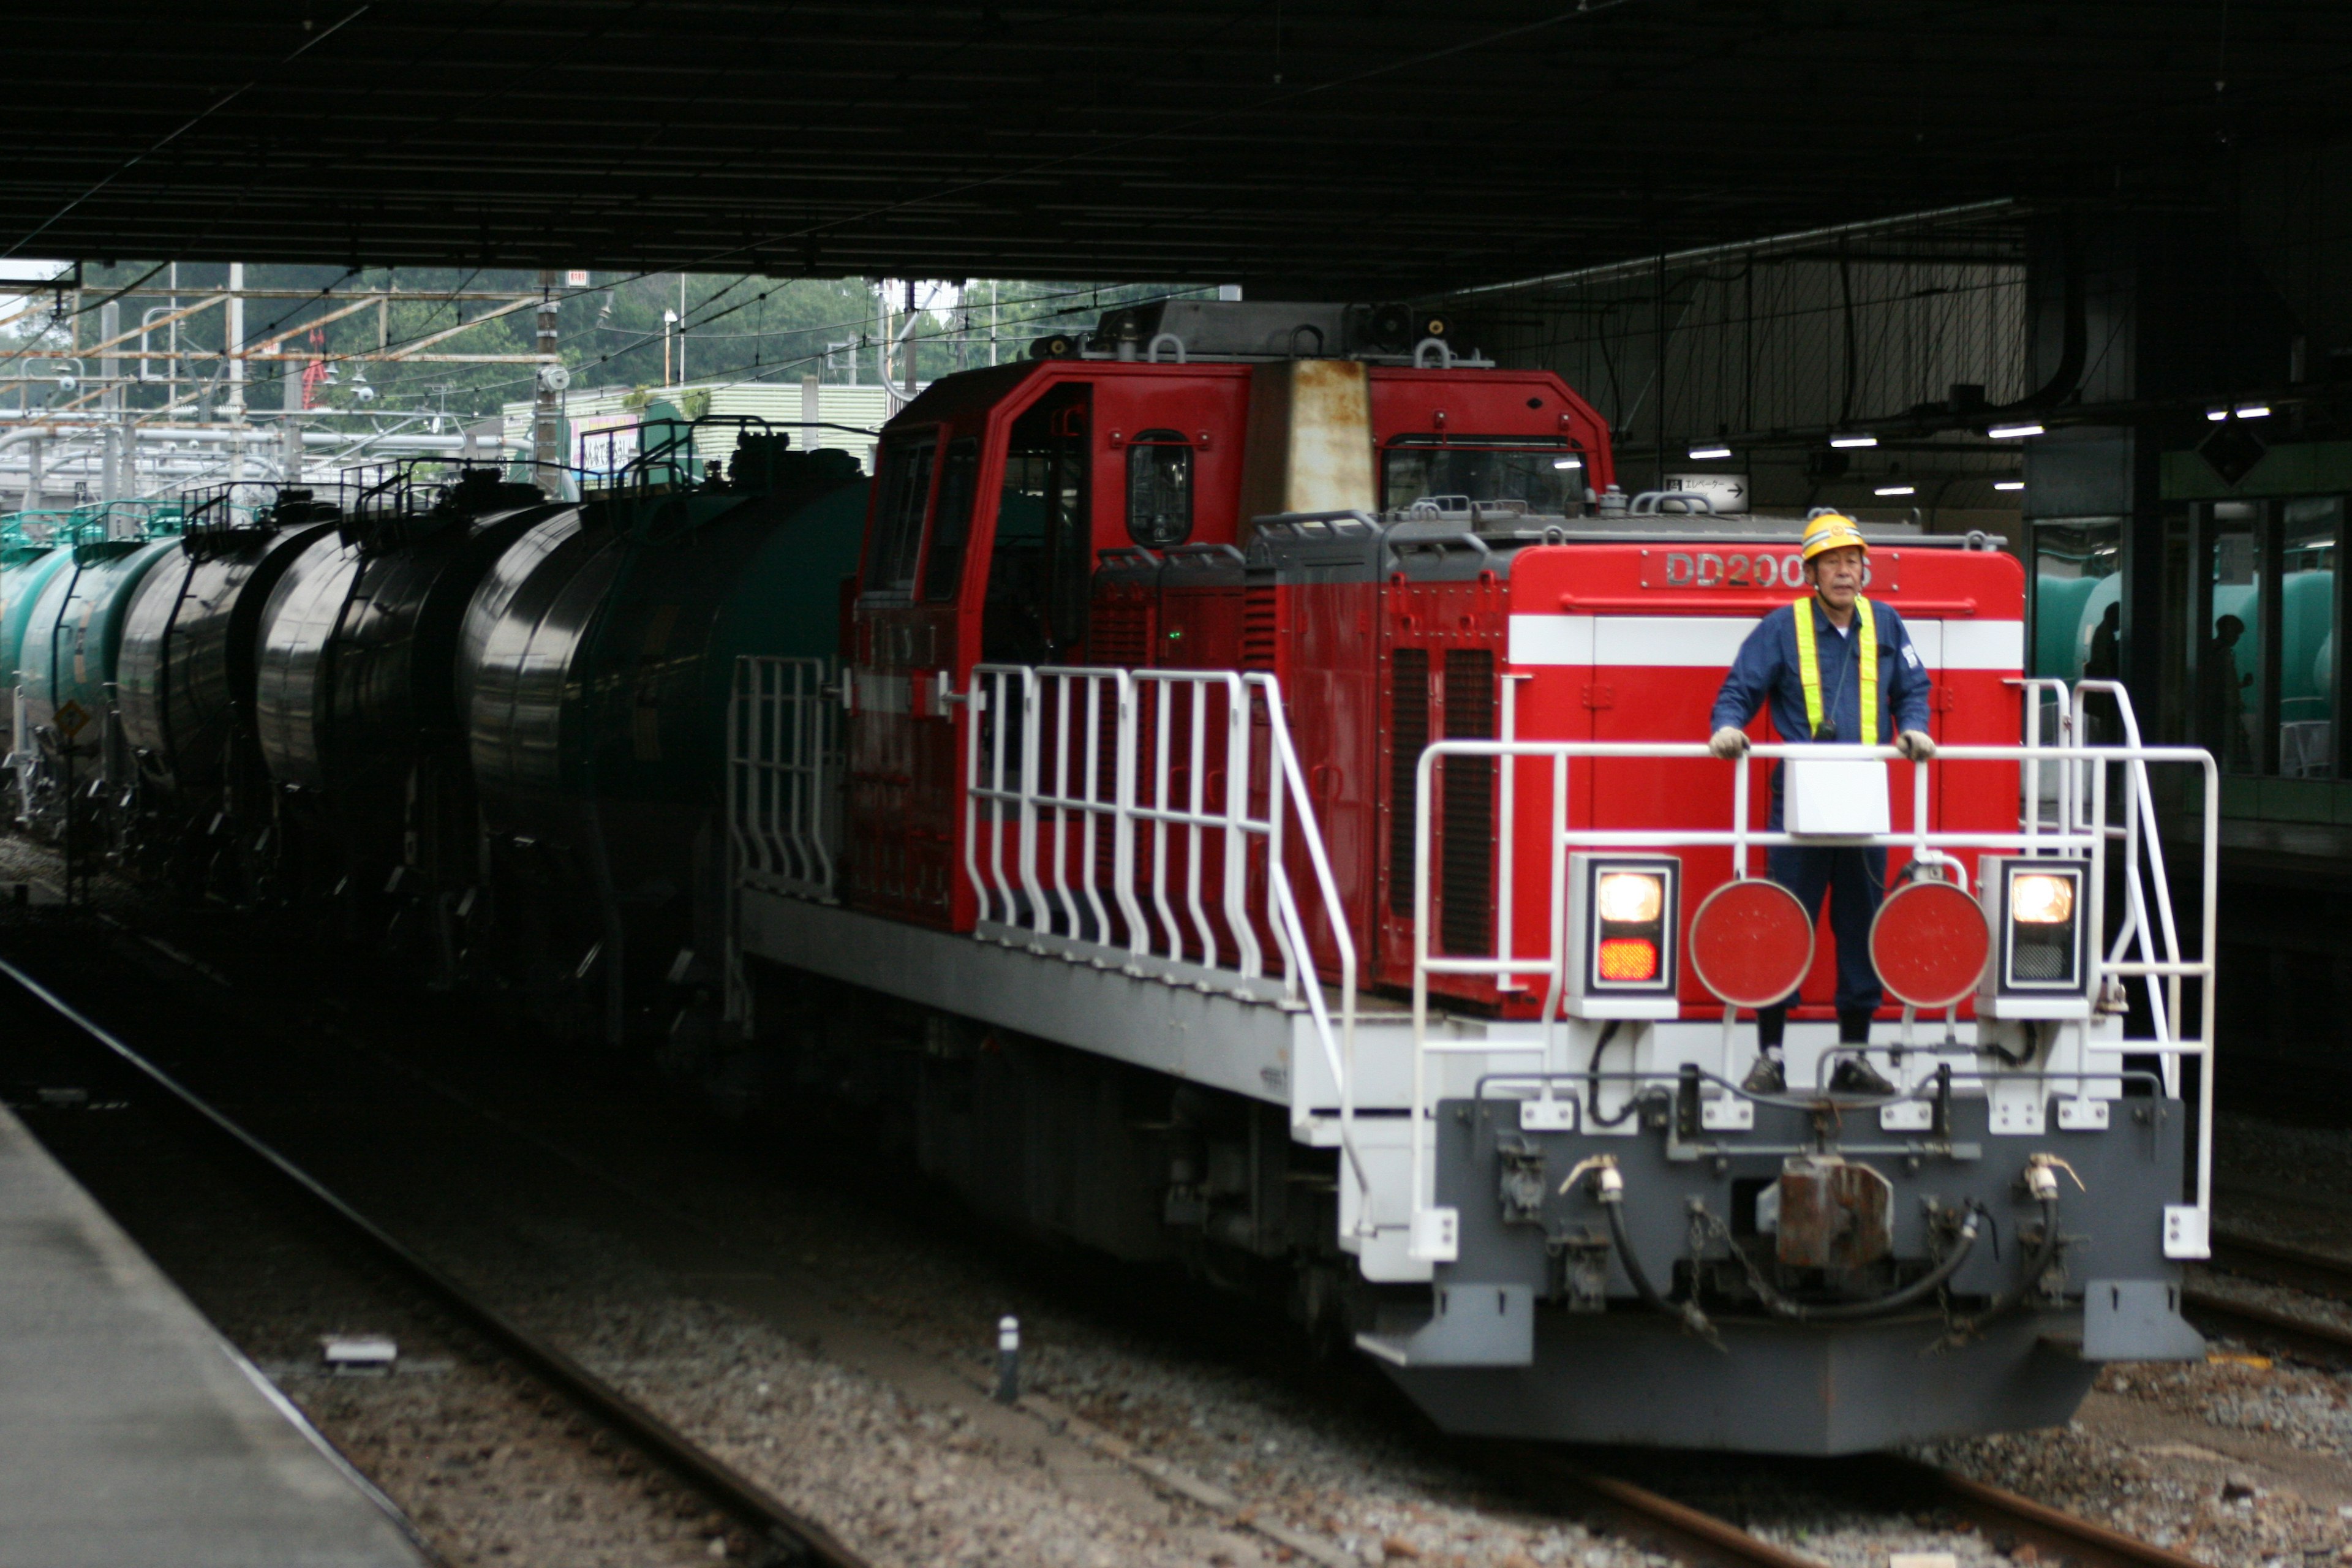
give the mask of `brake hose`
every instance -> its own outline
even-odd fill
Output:
[[[1719,1351],[1726,1349],[1715,1327],[1695,1299],[1675,1304],[1662,1295],[1647,1276],[1631,1243],[1622,1216],[1623,1181],[1614,1163],[1614,1156],[1600,1156],[1592,1167],[1596,1197],[1606,1214],[1612,1242],[1621,1264],[1643,1304],[1661,1314],[1675,1321],[1688,1331],[1703,1337]],[[1580,1172],[1572,1172],[1562,1191],[1574,1183]]]
[[[2042,1196],[2042,1237],[2027,1261],[2019,1284],[1995,1297],[1982,1310],[1973,1316],[1954,1321],[1943,1344],[1952,1344],[2017,1309],[2035,1289],[2055,1259],[2062,1242],[2058,1222],[2060,1200],[2053,1194]]]

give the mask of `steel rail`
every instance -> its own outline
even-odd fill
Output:
[[[1590,1517],[1596,1516],[1614,1532],[1636,1541],[1652,1541],[1672,1554],[1700,1568],[1823,1568],[1820,1561],[1767,1542],[1723,1520],[1631,1482],[1588,1469],[1563,1455],[1530,1443],[1493,1444],[1488,1450],[1496,1465],[1537,1490],[1566,1498]]]
[[[815,1563],[830,1568],[872,1568],[872,1564],[818,1522],[800,1514],[662,1418],[566,1354],[469,1293],[460,1283],[371,1220],[296,1164],[14,963],[0,958],[0,973],[84,1035],[171,1095],[202,1121],[299,1191],[451,1315],[514,1359],[566,1400],[628,1442],[750,1532],[766,1550],[752,1561],[772,1565]]]
[[[2183,1305],[2189,1314],[2215,1328],[2252,1342],[2270,1344],[2305,1357],[2334,1364],[2352,1363],[2352,1330],[2320,1319],[2236,1299],[2192,1284],[2182,1290]],[[2235,1274],[2352,1304],[2352,1260],[2240,1234],[2218,1233],[2211,1238],[2211,1266]]]
[[[1857,1462],[1861,1472],[1874,1484],[1874,1493],[1948,1510],[1973,1522],[1988,1532],[2005,1532],[2072,1562],[2080,1568],[2201,1568],[2192,1558],[1953,1471],[1892,1455],[1873,1455]]]
[[[2352,1302],[2352,1259],[2232,1232],[2218,1231],[2210,1237],[2211,1267]]]
[[[2329,1364],[2352,1363],[2352,1332],[2326,1322],[2236,1300],[2189,1286],[2181,1292],[2184,1314],[2200,1322],[2238,1338],[2283,1349],[2301,1357]]]
[[[1893,1455],[1869,1455],[1855,1459],[1847,1477],[1875,1503],[1892,1501],[1903,1507],[1941,1509],[1973,1522],[1989,1534],[2005,1533],[2063,1557],[2082,1568],[2201,1568],[2184,1555],[1955,1472]],[[1653,1539],[1674,1554],[1705,1568],[1821,1568],[1817,1560],[1762,1540],[1717,1517],[1626,1480],[1591,1471],[1564,1456],[1531,1444],[1496,1445],[1493,1451],[1500,1466],[1555,1493],[1564,1492],[1622,1535]]]

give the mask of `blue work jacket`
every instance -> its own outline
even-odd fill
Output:
[[[1860,616],[1842,634],[1811,596],[1767,614],[1746,638],[1720,688],[1708,728],[1744,727],[1768,700],[1775,730],[1785,742],[1810,741],[1794,617],[1801,611],[1815,616],[1816,648],[1824,718],[1834,720],[1836,741],[1848,744],[1863,738],[1856,648]],[[1880,714],[1870,742],[1889,744],[1895,731],[1928,729],[1930,678],[1897,613],[1884,603],[1872,601],[1878,645]]]

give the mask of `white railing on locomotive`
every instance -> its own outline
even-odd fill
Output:
[[[2193,747],[2149,747],[2137,742],[2122,745],[1948,745],[1933,762],[1914,766],[1913,826],[1909,830],[1832,837],[1759,830],[1751,826],[1752,764],[1794,756],[1894,762],[1901,756],[1890,747],[1756,744],[1736,766],[1731,824],[1725,829],[1577,829],[1570,814],[1570,763],[1580,759],[1706,760],[1712,756],[1705,743],[1443,741],[1426,746],[1417,764],[1412,1003],[1413,1049],[1410,1190],[1412,1247],[1416,1256],[1439,1257],[1449,1247],[1450,1217],[1435,1208],[1429,1139],[1431,1058],[1458,1055],[1540,1057],[1524,1081],[1547,1092],[1555,1067],[1569,951],[1567,867],[1570,851],[1729,847],[1735,876],[1748,876],[1751,850],[1786,845],[1907,848],[1923,859],[1962,848],[2087,858],[2085,930],[2104,932],[2107,845],[2124,842],[2127,915],[2111,949],[2096,937],[2087,943],[2082,990],[2097,998],[2109,980],[2141,978],[2167,983],[2163,1006],[2152,1006],[2156,1040],[2129,1042],[2133,1054],[2162,1058],[2167,1091],[2179,1092],[2179,1058],[2201,1057],[2196,1206],[2202,1223],[2210,1221],[2217,895],[2218,773],[2210,753]],[[1448,757],[1496,758],[1505,777],[1525,761],[1550,763],[1546,837],[1549,849],[1549,942],[1542,954],[1499,951],[1485,955],[1432,955],[1431,819],[1437,771]],[[2148,763],[2192,766],[2201,770],[2204,820],[2200,959],[2182,958],[2168,912],[2160,954],[2154,947],[2137,863],[2143,816],[2150,858],[2160,858],[2146,775]],[[2086,787],[2070,793],[2086,816],[2045,832],[2034,812],[2013,833],[1928,828],[1929,770],[1945,763],[2011,762],[2087,771]],[[1545,977],[1544,1037],[1520,1046],[1431,1041],[1428,1031],[1428,984],[1431,974]],[[1511,858],[1518,846],[1517,791],[1498,791],[1497,853]],[[2181,1030],[2181,984],[2197,979],[2201,1018],[2194,1039]],[[2122,763],[2126,825],[2107,824],[2108,767]],[[2145,957],[2121,958],[2136,929]],[[1911,1049],[1933,1056],[1941,1047],[1913,1045]]]
[[[727,814],[738,879],[763,889],[828,900],[835,897],[842,837],[838,705],[827,659],[743,655],[737,661],[733,696],[729,708]]]
[[[965,869],[978,901],[979,933],[1211,987],[1307,1010],[1340,1095],[1341,1147],[1370,1213],[1370,1186],[1353,1134],[1357,954],[1275,677],[1264,672],[981,665],[959,701],[966,707]],[[1292,874],[1295,856],[1315,890],[1322,920],[1310,927]],[[1336,1026],[1316,960],[1318,930],[1338,994]],[[1265,973],[1268,944],[1281,965],[1278,978]]]
[[[1284,775],[1297,771],[1272,677],[1231,671],[981,666],[973,674],[974,714],[967,733],[966,866],[983,923],[1035,937],[1120,951],[1124,956],[1268,984],[1252,991],[1299,1001],[1311,968],[1289,952],[1270,901],[1274,868],[1304,848],[1307,871],[1319,882],[1328,866],[1303,786],[1286,787]],[[1279,977],[1266,973],[1269,947],[1281,962]]]

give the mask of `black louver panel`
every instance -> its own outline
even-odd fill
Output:
[[[1429,739],[1429,655],[1425,649],[1396,649],[1391,661],[1391,754],[1389,902],[1392,913],[1409,919],[1412,915],[1415,865],[1416,767]]]
[[[1484,953],[1491,946],[1495,759],[1452,757],[1443,763],[1442,805],[1443,826],[1440,933],[1444,949],[1454,953]],[[1444,661],[1444,731],[1447,740],[1489,740],[1496,737],[1494,655],[1485,649],[1448,649]]]

